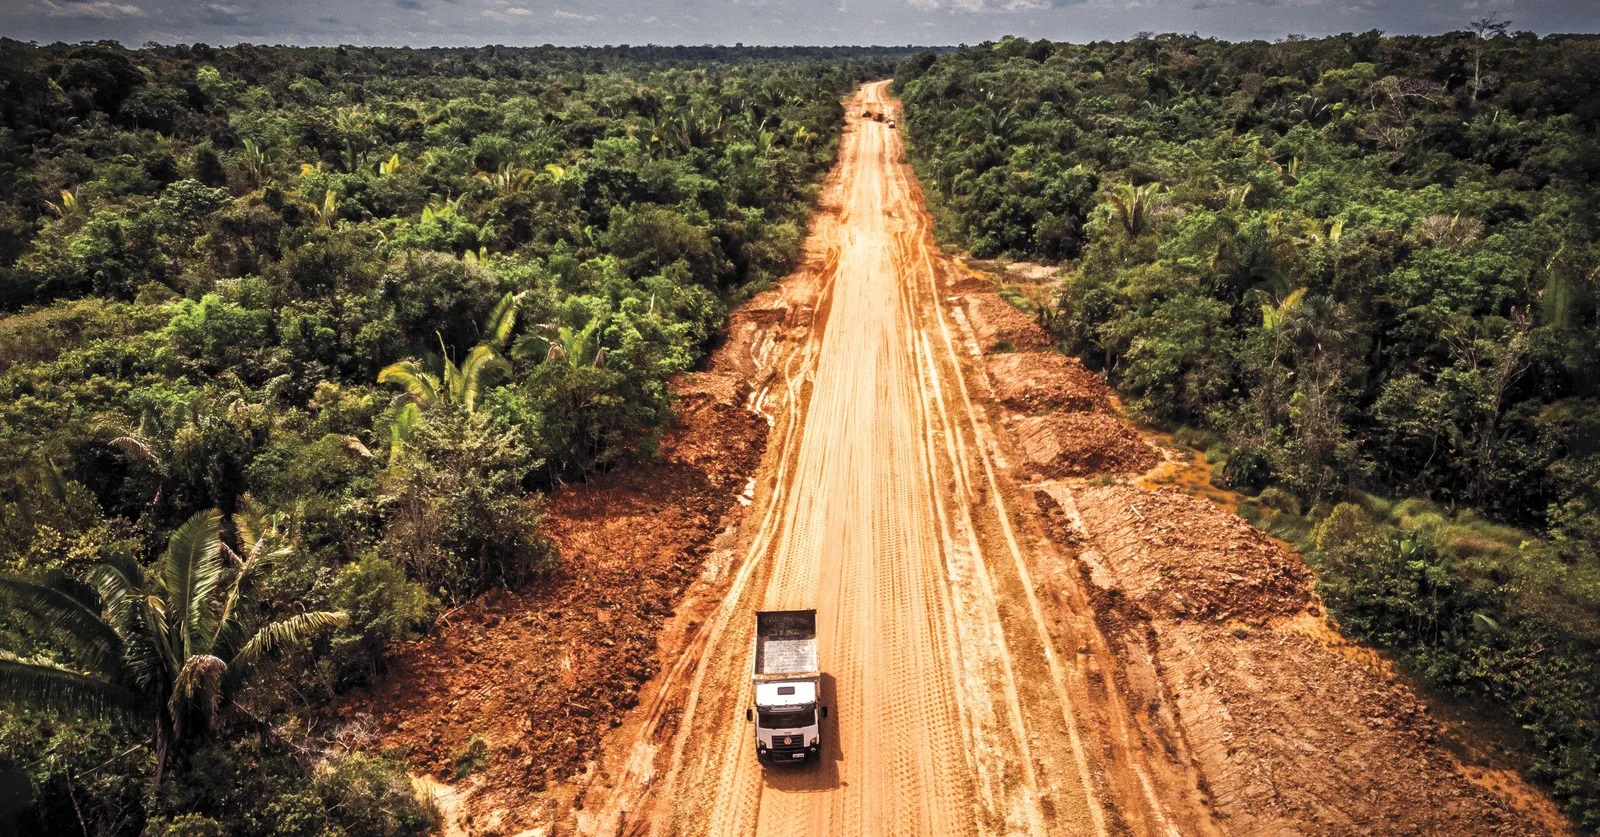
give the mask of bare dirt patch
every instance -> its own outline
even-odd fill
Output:
[[[1219,642],[1214,629],[1198,625],[1163,626],[1160,655],[1189,744],[1211,785],[1216,809],[1235,833],[1408,834],[1547,834],[1499,795],[1473,783],[1437,742],[1439,729],[1411,690],[1309,638],[1275,631],[1235,629]]]
[[[1040,351],[1054,348],[1049,333],[1040,328],[1032,317],[1012,305],[996,293],[965,293],[963,300],[966,314],[984,351]]]
[[[1047,333],[1000,297],[980,274],[969,269],[961,279],[961,301],[984,356],[980,361],[993,398],[1012,415],[1005,421],[1018,477],[1032,482],[1040,530],[1077,567],[1076,578],[1057,581],[1080,586],[1111,653],[1097,657],[1087,642],[1077,648],[1093,682],[1140,712],[1121,743],[1113,734],[1108,744],[1167,754],[1193,771],[1195,793],[1205,801],[1199,824],[1238,834],[1570,834],[1549,797],[1507,771],[1492,774],[1465,764],[1444,744],[1445,729],[1381,654],[1345,640],[1327,621],[1313,587],[1314,574],[1297,554],[1232,513],[1239,498],[1210,485],[1210,467],[1201,454],[1168,443],[1163,457],[1120,418],[1114,394],[1074,359],[1045,352],[996,352],[1001,340],[1020,348],[1050,345]],[[1126,819],[1157,830],[1174,809],[1150,804],[1148,787],[1143,795],[1120,799],[1117,813],[1149,812],[1150,820]],[[1144,472],[1135,484],[1091,484],[1082,478]],[[1164,771],[1159,756],[1149,766]]]
[[[1027,417],[1015,423],[1014,430],[1030,472],[1028,479],[1082,477],[1103,474],[1135,474],[1147,470],[1159,460],[1159,456],[1140,436],[1111,413],[1094,412],[1090,413],[1052,413]]]
[[[991,355],[986,360],[986,368],[993,383],[995,394],[1000,402],[1011,409],[1024,412],[1067,411],[1098,411],[1107,412],[1111,410],[1111,390],[1100,376],[1088,370],[1077,360],[1055,352],[1014,352]]]
[[[1316,608],[1310,590],[1311,572],[1298,557],[1286,552],[1276,541],[1232,514],[1170,488],[1152,491],[1124,485],[1084,487],[1075,493],[1081,514],[1095,521],[1095,534],[1106,546],[1102,554],[1119,588],[1150,610],[1180,618],[1213,621],[1232,619],[1257,624]]]

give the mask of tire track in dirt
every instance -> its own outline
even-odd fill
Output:
[[[983,552],[988,536],[974,519],[973,504],[992,498],[973,447],[971,405],[948,380],[956,365],[936,295],[928,221],[901,160],[899,137],[884,125],[855,117],[862,105],[889,111],[879,82],[853,102],[838,169],[830,184],[838,214],[813,226],[813,249],[835,253],[823,326],[789,355],[804,369],[781,382],[786,410],[756,494],[759,527],[743,536],[749,545],[735,583],[689,653],[699,653],[687,694],[661,703],[683,707],[672,749],[644,769],[632,758],[624,776],[593,793],[600,803],[580,821],[584,831],[677,834],[993,834],[1103,831],[1088,777],[1060,782],[1061,776],[1082,774],[1084,762],[1069,734],[1071,707],[1048,705],[1043,726],[1023,716],[1062,693],[1046,684],[1019,687],[1018,680],[1037,677],[1052,650],[1032,631],[1027,661],[1017,661],[1010,645],[1028,623],[1002,617],[1001,591]],[[744,715],[754,609],[797,606],[818,608],[825,697],[832,708],[823,760],[801,771],[761,770]],[[941,356],[928,334],[936,327],[945,333]]]

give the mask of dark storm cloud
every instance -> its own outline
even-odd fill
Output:
[[[390,45],[472,44],[743,43],[749,44],[976,43],[1010,34],[1066,41],[1127,38],[1138,32],[1197,32],[1233,40],[1280,38],[1292,32],[1311,36],[1372,29],[1424,33],[1460,30],[1469,20],[1493,13],[1514,21],[1513,29],[1546,32],[1600,31],[1600,3],[1593,0],[1437,0],[1403,3],[1386,0],[648,0],[391,0],[377,5],[367,0],[0,0],[0,16],[10,37],[43,41],[115,38],[127,43],[200,41],[225,44],[241,41],[314,44],[348,43]]]

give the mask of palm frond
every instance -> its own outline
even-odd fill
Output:
[[[170,537],[167,551],[162,559],[162,577],[167,595],[167,623],[181,631],[181,657],[186,657],[214,633],[211,599],[221,580],[223,570],[220,535],[221,513],[214,508],[195,513]]]
[[[51,495],[60,503],[66,503],[68,498],[68,481],[51,457],[45,457],[44,462],[43,474],[46,486],[49,490]]]
[[[479,397],[485,387],[497,381],[510,372],[510,366],[493,348],[485,344],[479,344],[469,354],[460,371],[461,387],[460,402],[469,414],[474,411]]]
[[[0,702],[93,716],[103,716],[115,711],[125,711],[138,706],[138,695],[108,681],[53,666],[27,663],[12,659],[0,658]]]
[[[135,457],[144,459],[152,464],[159,472],[164,473],[165,465],[163,460],[144,439],[133,435],[123,435],[110,440],[109,444]]]
[[[438,378],[426,372],[414,361],[408,360],[391,364],[379,372],[378,383],[399,384],[405,388],[409,396],[420,405],[427,406],[435,402],[438,398],[439,384]]]
[[[140,681],[143,686],[159,681],[170,681],[183,666],[184,655],[171,628],[173,622],[166,603],[159,595],[149,594],[137,598],[132,609],[132,621],[145,641],[146,660],[138,668],[152,679]]]
[[[132,557],[121,554],[113,554],[87,571],[88,582],[96,589],[100,599],[100,609],[104,619],[112,626],[121,628],[129,624],[130,606],[145,585],[144,571]]]
[[[516,323],[517,314],[522,301],[522,295],[507,292],[491,312],[485,323],[485,333],[488,340],[496,349],[503,351],[507,346]]]
[[[257,665],[272,658],[287,648],[304,644],[315,632],[348,623],[348,615],[343,612],[306,612],[286,618],[262,627],[239,650],[233,657],[229,672],[230,681],[236,681],[244,677]]]
[[[185,720],[189,714],[186,709],[191,707],[199,709],[209,725],[214,723],[224,693],[224,680],[229,670],[228,664],[218,657],[207,654],[198,654],[188,658],[174,681],[167,708],[174,725],[174,737],[181,740],[187,732],[184,727]]]
[[[365,459],[371,459],[373,455],[370,449],[358,438],[352,435],[330,433],[323,436],[324,440],[332,438],[340,442],[346,450]]]
[[[122,639],[101,616],[88,586],[54,572],[42,584],[11,577],[0,578],[0,597],[12,604],[11,612],[22,617],[34,631],[56,637],[82,668],[110,677],[119,670],[123,646]]]
[[[232,521],[241,546],[248,555],[261,541],[265,523],[266,511],[253,496],[247,493],[240,499],[239,507],[232,516]]]
[[[403,453],[421,423],[421,410],[415,402],[408,402],[400,406],[390,426],[391,439],[390,464],[394,464]]]

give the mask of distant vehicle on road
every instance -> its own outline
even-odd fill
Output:
[[[828,717],[828,707],[821,705],[821,674],[818,663],[815,609],[757,612],[753,670],[754,706],[746,711],[747,720],[754,723],[757,758],[764,763],[800,763],[821,753],[821,720]]]
[[[895,120],[889,119],[887,122],[887,126],[893,130],[896,126]]]

